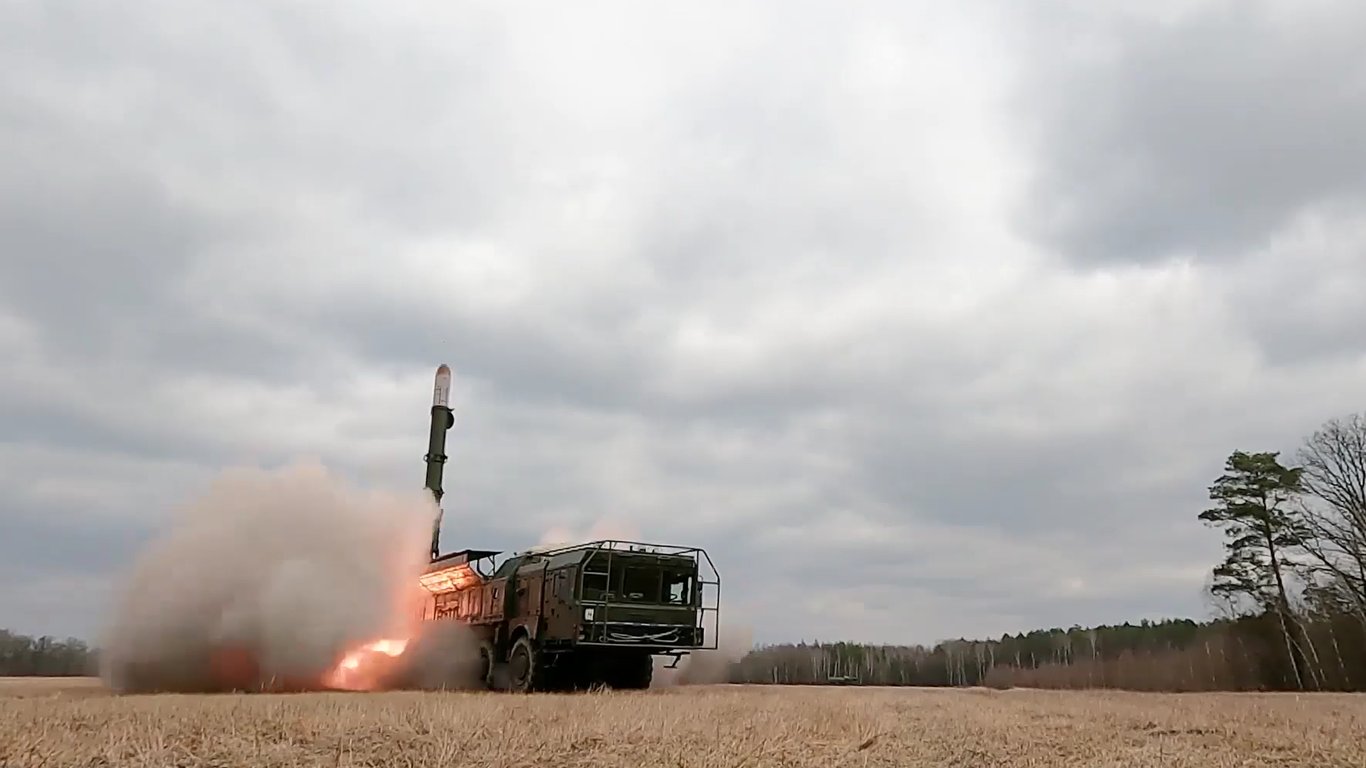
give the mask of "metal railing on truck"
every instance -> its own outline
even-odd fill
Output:
[[[607,628],[607,618],[613,606],[626,608],[639,606],[633,603],[611,600],[612,557],[614,553],[662,555],[668,557],[689,557],[696,566],[694,598],[689,606],[698,612],[691,628],[702,633],[704,643],[683,646],[681,650],[716,650],[718,646],[720,583],[719,573],[705,550],[699,547],[668,545],[626,540],[606,539],[538,551],[537,555],[550,556],[566,552],[582,550],[590,552],[579,569],[576,592],[581,606],[595,608],[592,619],[580,618],[589,629],[588,636],[608,637]],[[583,599],[585,578],[591,574],[607,578],[607,587],[601,600]],[[579,646],[619,647],[626,644],[665,649],[675,644],[644,643],[628,641],[580,641]],[[590,571],[589,566],[599,552],[606,552],[606,571]],[[705,590],[707,586],[714,587],[714,599],[709,602]],[[708,615],[713,618],[710,632],[706,627]],[[601,628],[601,632],[594,632],[592,628]]]

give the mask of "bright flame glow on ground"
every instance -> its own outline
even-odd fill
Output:
[[[384,672],[388,666],[387,662],[402,655],[408,644],[408,638],[385,638],[368,643],[347,653],[334,669],[325,676],[324,682],[329,688],[359,691],[372,690],[378,686]]]

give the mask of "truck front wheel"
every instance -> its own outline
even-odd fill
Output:
[[[523,634],[514,643],[509,652],[508,661],[509,691],[519,693],[528,693],[534,691],[539,682],[538,655],[529,637]]]
[[[653,657],[648,654],[637,654],[623,657],[615,661],[608,684],[617,689],[648,689],[651,683],[653,668]]]

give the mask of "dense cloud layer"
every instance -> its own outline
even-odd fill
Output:
[[[8,4],[0,12],[0,475],[1,624],[24,632],[93,635],[109,598],[108,584],[149,536],[223,466],[317,458],[354,482],[395,490],[419,485],[432,371],[443,360],[456,370],[444,546],[522,547],[557,532],[615,528],[707,546],[723,576],[728,609],[752,622],[756,640],[831,638],[912,641],[1204,611],[1199,593],[1220,541],[1196,522],[1206,487],[1232,448],[1291,448],[1323,419],[1358,409],[1366,377],[1366,217],[1361,216],[1363,70],[1353,53],[1358,4],[1171,2],[1120,11],[1117,4],[813,4],[554,7],[522,12],[462,3],[386,10],[147,2],[115,13],[59,1]]]
[[[1366,150],[1356,138],[1366,129],[1366,69],[1360,62],[1360,30],[1366,27],[1366,7],[1358,3],[1193,3],[1179,15],[1118,16],[1094,6],[1046,20],[1059,45],[1039,48],[1031,70],[1038,76],[1038,109],[1030,119],[1041,128],[1042,143],[1028,220],[1071,258],[1082,263],[1162,260],[1167,258],[1238,259],[1317,207],[1366,196]]]

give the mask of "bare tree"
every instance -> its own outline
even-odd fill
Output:
[[[1297,456],[1302,468],[1301,483],[1307,497],[1301,500],[1297,510],[1307,534],[1300,545],[1310,556],[1308,580],[1319,590],[1349,609],[1366,628],[1366,416],[1355,414],[1348,417],[1330,420],[1305,441]]]

